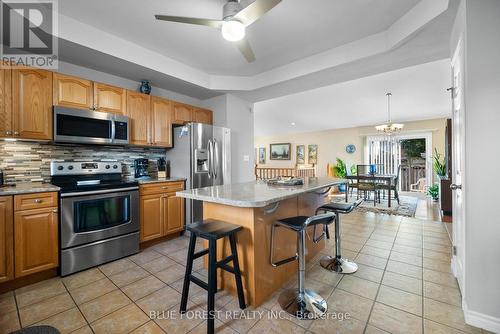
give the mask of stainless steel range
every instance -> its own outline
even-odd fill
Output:
[[[50,171],[52,179],[51,183],[60,187],[60,270],[62,276],[139,252],[139,195],[137,181],[123,181],[121,171],[121,163],[97,162],[51,162]]]

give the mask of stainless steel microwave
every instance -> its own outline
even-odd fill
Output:
[[[105,144],[108,145],[124,145],[129,143],[129,123],[128,117],[109,113],[95,112],[97,111],[74,109],[54,106],[53,118],[54,132],[54,142],[59,143]]]

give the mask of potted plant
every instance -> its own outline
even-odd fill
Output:
[[[431,195],[431,197],[433,201],[437,201],[439,197],[439,186],[436,184],[434,184],[428,188],[427,192],[430,197]]]
[[[337,161],[337,165],[332,167],[332,173],[335,177],[344,178],[346,177],[347,173],[347,167],[345,163],[342,159],[338,158],[335,160]],[[341,192],[345,192],[346,190],[346,184],[342,184],[338,186],[339,191]],[[356,172],[356,166],[352,165],[350,169],[351,174],[352,174]]]
[[[436,148],[435,149],[435,153],[433,157],[433,168],[434,172],[439,176],[437,177],[443,178],[446,176],[447,172],[446,163],[444,157],[438,152]]]

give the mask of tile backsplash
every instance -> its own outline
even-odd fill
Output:
[[[17,141],[17,142],[0,141],[0,169],[4,171],[4,183],[30,182],[41,181],[46,182],[50,182],[50,162],[54,160],[65,161],[117,161],[123,163],[123,173],[125,177],[133,176],[134,172],[134,159],[141,158],[147,158],[150,160],[149,165],[149,171],[152,177],[157,175],[157,167],[156,163],[157,159],[161,157],[165,158],[166,149],[131,147],[97,146],[81,145],[55,145],[47,143]]]

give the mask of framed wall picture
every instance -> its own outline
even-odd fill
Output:
[[[308,163],[311,164],[317,164],[318,145],[314,144],[310,144],[312,145],[308,145]]]
[[[266,160],[266,148],[264,147],[260,147],[259,150],[258,154],[258,158],[259,164],[265,164]]]
[[[270,160],[290,160],[291,158],[290,152],[291,150],[291,144],[289,143],[278,143],[276,144],[270,144]]]
[[[297,145],[296,148],[296,165],[305,164],[305,145]]]

